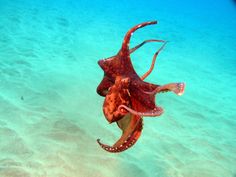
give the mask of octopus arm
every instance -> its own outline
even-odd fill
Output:
[[[97,141],[100,146],[105,150],[109,152],[115,153],[124,151],[133,146],[137,141],[141,134],[142,130],[142,118],[139,116],[128,114],[128,117],[125,117],[119,121],[118,120],[118,125],[122,130],[122,135],[118,141],[112,146],[111,146],[101,143],[99,139]],[[127,121],[127,119],[131,119],[128,122]],[[122,122],[122,121],[126,121],[126,122]]]

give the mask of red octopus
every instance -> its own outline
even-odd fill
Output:
[[[122,131],[122,135],[118,141],[115,144],[111,146],[101,143],[99,139],[97,141],[103,149],[109,152],[121,152],[129,148],[134,145],[140,136],[143,126],[143,116],[152,117],[159,116],[163,113],[163,109],[155,105],[155,96],[157,93],[171,91],[178,95],[182,95],[184,91],[185,85],[184,83],[172,83],[162,86],[146,82],[143,80],[152,72],[157,56],[167,43],[163,40],[152,39],[144,41],[140,44],[130,49],[129,46],[131,35],[138,29],[148,25],[157,24],[157,21],[151,21],[139,24],[130,29],[126,34],[121,48],[117,55],[104,59],[99,60],[98,63],[104,71],[104,75],[103,79],[97,88],[97,93],[105,98],[103,109],[104,114],[109,123],[116,122],[118,126]],[[143,76],[139,77],[135,71],[131,62],[130,55],[132,53],[148,42],[159,42],[163,43],[160,49],[153,56],[151,67]]]

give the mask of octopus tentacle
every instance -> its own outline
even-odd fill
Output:
[[[149,22],[145,22],[137,25],[130,29],[126,34],[124,38],[124,40],[122,46],[121,51],[124,52],[124,55],[128,55],[129,51],[129,44],[131,36],[133,33],[134,32],[138,29],[148,25],[157,24],[157,21],[151,21]]]
[[[142,119],[143,118],[139,117],[139,120],[138,120],[134,130],[131,134],[130,133],[126,140],[124,140],[121,144],[119,143],[115,143],[115,145],[111,146],[104,144],[100,142],[100,139],[97,139],[98,144],[105,150],[109,152],[116,153],[124,151],[133,146],[137,141],[141,134],[142,130]],[[120,140],[122,138],[121,136]],[[120,141],[119,139],[118,142]]]
[[[152,95],[154,95],[160,92],[172,91],[176,94],[180,96],[184,93],[185,85],[185,83],[169,83],[171,84],[167,84],[162,86],[157,87],[157,88],[150,92],[145,92],[144,90],[144,93]]]
[[[166,42],[164,40],[150,39],[151,40],[146,40],[136,46],[129,50],[129,54],[133,53],[135,51],[145,44],[151,42]]]
[[[139,112],[134,110],[130,108],[125,105],[120,105],[118,108],[118,110],[126,109],[128,111],[132,114],[134,115],[141,116],[147,116],[152,117],[159,116],[163,113],[163,109],[161,107],[157,107],[152,110],[153,111],[145,112]]]
[[[161,50],[163,49],[167,42],[164,42],[164,43],[161,47],[154,55],[152,61],[152,63],[150,68],[141,78],[143,81],[149,74],[150,76],[150,74],[152,71],[154,67],[156,59]]]

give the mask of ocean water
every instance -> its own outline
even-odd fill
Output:
[[[0,0],[0,177],[7,177],[236,177],[236,171],[236,16],[236,2],[231,0],[182,1],[162,0],[152,0],[148,1],[134,0],[127,1],[123,0],[113,1],[95,0],[91,1],[79,0]],[[143,40],[155,38],[169,41],[165,48],[158,57],[156,65],[151,75],[147,78],[148,82],[159,84],[182,81],[186,83],[186,89],[184,95],[179,97],[171,93],[157,95],[156,99],[157,105],[163,107],[165,112],[161,117],[151,118],[144,118],[144,128],[141,137],[133,147],[126,151],[116,154],[109,153],[100,148],[96,141],[98,137],[105,143],[112,145],[121,135],[119,128],[114,124],[108,124],[102,112],[103,98],[96,94],[96,88],[103,76],[103,72],[97,64],[98,60],[116,54],[120,48],[124,36],[127,30],[138,23],[157,19],[159,24],[146,27],[135,32],[131,41],[131,46],[141,43]],[[136,72],[141,75],[149,68],[153,55],[161,45],[153,43],[144,45],[131,56]]]

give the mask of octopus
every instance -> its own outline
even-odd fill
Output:
[[[181,82],[175,83],[170,83],[165,85],[161,85],[145,82],[145,80],[153,70],[157,56],[164,48],[167,42],[163,40],[152,39],[144,41],[133,48],[129,48],[129,45],[132,34],[138,29],[142,28],[148,25],[158,24],[156,20],[139,24],[131,28],[125,35],[121,48],[117,54],[111,57],[99,60],[98,64],[104,72],[104,76],[97,88],[97,93],[105,98],[103,106],[103,112],[108,122],[112,123],[116,122],[122,133],[121,137],[112,146],[102,143],[99,138],[97,140],[98,144],[106,151],[114,153],[125,151],[134,145],[140,137],[143,127],[143,117],[154,117],[162,115],[164,111],[161,107],[156,105],[155,101],[155,97],[158,93],[167,92],[172,92],[177,95],[181,95],[184,93],[185,83]],[[136,73],[131,61],[130,55],[145,44],[151,42],[158,42],[162,44],[160,48],[154,54],[150,68],[146,73],[140,76]]]

